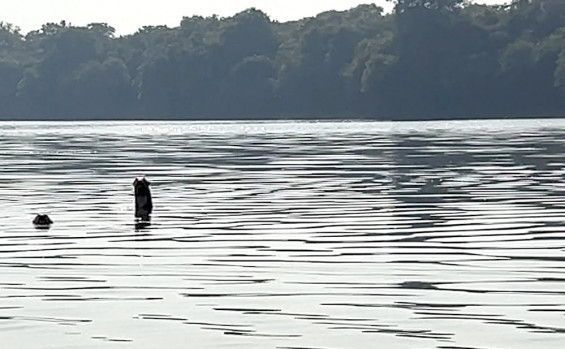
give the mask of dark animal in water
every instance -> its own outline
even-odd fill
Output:
[[[149,188],[150,182],[144,177],[138,177],[133,182],[135,198],[135,217],[147,221],[150,219],[150,215],[152,212],[153,207],[151,193]]]
[[[33,223],[36,228],[43,229],[49,229],[53,222],[47,214],[37,214],[33,221]]]

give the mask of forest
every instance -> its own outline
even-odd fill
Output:
[[[515,0],[507,5],[490,6],[474,4],[465,0],[394,0],[393,13],[384,13],[383,9],[372,4],[362,5],[347,11],[329,11],[310,18],[284,23],[271,20],[262,10],[251,8],[228,18],[194,16],[183,18],[178,27],[147,26],[130,35],[117,36],[111,24],[95,23],[84,26],[74,26],[65,22],[44,24],[41,28],[23,35],[15,24],[0,22],[0,120],[182,119],[311,119],[334,118],[392,120],[565,116],[565,0]]]

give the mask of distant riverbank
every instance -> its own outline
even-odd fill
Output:
[[[185,17],[177,27],[144,27],[135,34],[117,37],[110,23],[94,23],[81,28],[64,22],[45,24],[41,29],[22,35],[14,25],[0,22],[0,119],[66,119],[81,120],[104,119],[291,119],[351,118],[389,120],[463,119],[565,115],[565,2],[544,0],[516,1],[506,7],[468,4],[458,0],[442,1],[397,0],[393,14],[373,5],[362,5],[347,11],[331,11],[297,21],[281,23],[274,21],[258,9],[249,9],[229,18],[207,17]]]

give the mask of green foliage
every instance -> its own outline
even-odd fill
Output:
[[[520,39],[508,45],[502,52],[500,56],[500,64],[503,71],[514,70],[527,69],[535,64],[535,44],[521,39]]]
[[[379,83],[398,61],[397,57],[393,51],[394,35],[390,32],[386,32],[372,38],[362,40],[356,47],[354,58],[344,72],[344,75],[355,82],[358,86],[359,91],[363,93],[369,93],[374,90],[375,84]]]
[[[476,5],[464,0],[393,0],[395,11],[387,15],[376,5],[362,5],[347,11],[327,11],[315,17],[285,23],[273,22],[265,13],[253,8],[227,18],[194,16],[183,18],[178,27],[146,26],[131,35],[116,37],[114,28],[104,23],[92,23],[83,27],[61,23],[48,23],[24,36],[16,26],[0,21],[0,119],[35,118],[79,119],[92,118],[273,118],[282,116],[321,117],[364,117],[396,119],[539,115],[565,115],[565,2],[561,0],[516,0],[508,5]]]
[[[247,57],[257,55],[265,55],[271,57],[275,56],[278,45],[278,41],[274,33],[268,16],[262,12],[255,9],[251,9],[242,12],[227,20],[222,29],[220,37],[221,54],[233,61],[237,62]]]
[[[468,2],[467,0],[395,0],[395,13],[400,14],[414,9],[418,9],[435,10],[445,12],[450,12],[455,10],[459,8]]]

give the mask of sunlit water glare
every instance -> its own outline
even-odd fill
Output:
[[[230,123],[178,122],[0,123],[0,341],[2,348],[276,348],[284,349],[389,348],[562,348],[565,340],[565,121],[561,120],[483,121],[402,123],[344,122],[296,122]],[[133,179],[143,173],[151,182],[155,207],[151,226],[135,226],[133,214]],[[55,223],[50,230],[36,230],[31,223],[36,213],[48,213]]]

